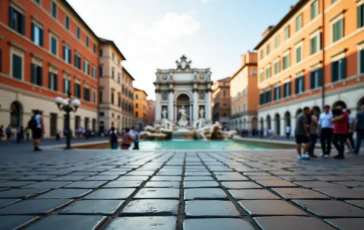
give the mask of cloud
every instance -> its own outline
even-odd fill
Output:
[[[204,4],[211,2],[213,0],[199,0]]]
[[[148,25],[140,23],[131,24],[131,28],[137,38],[147,39],[159,45],[169,45],[173,42],[185,36],[190,36],[196,33],[200,28],[200,23],[189,13],[180,14],[173,12],[168,13],[162,18]]]

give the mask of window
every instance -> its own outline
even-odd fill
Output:
[[[103,75],[103,68],[101,65],[99,68],[99,77],[102,77]]]
[[[84,63],[84,73],[87,75],[89,75],[89,64],[87,60],[85,60]]]
[[[79,83],[75,83],[74,90],[74,96],[77,98],[81,98],[81,85]]]
[[[135,95],[136,97],[137,100],[139,98],[138,95],[138,94]]]
[[[295,94],[300,94],[304,92],[304,75],[300,76],[295,79]]]
[[[36,0],[34,1],[38,4],[40,4],[40,0]]]
[[[51,47],[51,52],[53,55],[57,55],[58,51],[57,53],[58,42],[57,38],[52,35],[51,34],[50,41],[51,45],[50,49]]]
[[[9,20],[10,25],[9,26],[14,30],[23,35],[25,35],[25,18],[23,14],[22,14],[17,10],[11,7],[9,8],[10,12],[10,22]]]
[[[63,48],[63,60],[68,63],[71,64],[71,49],[69,47],[65,46]]]
[[[322,86],[322,68],[318,68],[318,69],[311,71],[310,76],[310,89],[313,89],[318,88]]]
[[[81,28],[77,27],[76,32],[77,38],[80,39],[80,29]]]
[[[118,95],[118,107],[121,107],[121,97],[122,96]]]
[[[65,27],[68,31],[70,28],[70,20],[68,16],[66,14],[65,19]]]
[[[138,108],[138,103],[136,103],[135,106],[135,108]]]
[[[56,73],[50,72],[48,74],[48,88],[52,90],[57,91],[58,89],[58,75]]]
[[[316,34],[315,36],[311,37],[310,42],[310,54],[312,55],[316,53],[320,50],[321,50],[321,33]]]
[[[285,40],[289,39],[290,35],[290,29],[289,25],[285,27],[284,32],[284,38]]]
[[[332,4],[336,2],[338,0],[331,0],[331,2]]]
[[[271,45],[267,44],[266,49],[266,54],[269,55],[270,51],[270,46]]]
[[[265,103],[270,103],[271,101],[271,90],[272,89],[268,88],[265,93]]]
[[[23,57],[17,54],[13,53],[12,56],[12,76],[13,78],[21,80],[22,79],[23,71]]]
[[[0,49],[0,72],[2,72],[2,63],[3,65],[2,58],[2,49]]]
[[[53,18],[57,18],[57,7],[56,3],[52,1],[52,10],[51,8],[52,12],[52,16]]]
[[[310,8],[311,14],[311,20],[313,19],[318,15],[319,11],[319,4],[318,0],[315,0],[311,5],[311,10]]]
[[[364,3],[362,4],[357,7],[357,28],[360,28],[364,26]]]
[[[335,61],[331,63],[331,78],[332,82],[340,81],[341,80],[346,78],[346,58],[342,58],[341,60]]]
[[[290,57],[289,53],[287,54],[283,57],[283,70],[287,69],[290,65],[289,55]]]
[[[274,74],[278,74],[280,71],[280,61],[279,60],[275,62],[274,65]]]
[[[260,73],[259,79],[260,77],[260,81],[261,83],[264,79],[264,73],[262,70]]]
[[[359,52],[359,59],[360,63],[359,64],[359,71],[362,75],[364,72],[364,49],[362,48]],[[0,59],[1,61],[1,57]]]
[[[96,104],[96,91],[93,91],[93,103]]]
[[[112,55],[112,60],[114,60],[115,56],[113,52]]]
[[[93,51],[96,55],[96,46],[97,45],[93,44]]]
[[[284,82],[283,89],[283,97],[286,98],[291,96],[291,82],[286,82],[285,84]]]
[[[264,92],[260,92],[260,98],[259,96],[260,100],[260,105],[266,104],[265,103],[265,93]]]
[[[302,46],[298,46],[297,48],[296,46],[296,63],[297,63],[301,62],[302,58]]]
[[[302,14],[296,17],[296,32],[300,30],[302,27]]]
[[[103,93],[100,89],[99,94],[99,102],[100,104],[103,103]]]
[[[35,44],[39,46],[43,46],[43,30],[37,25],[33,23],[32,24],[32,28],[31,35],[32,40],[34,43]]]
[[[119,85],[120,83],[120,79],[121,81],[120,76],[120,74],[118,74],[118,76],[117,81]]]
[[[99,116],[102,117],[104,116],[104,112],[99,112]]]
[[[95,80],[96,78],[96,68],[94,65],[92,68],[92,76]]]
[[[276,49],[279,45],[279,36],[277,35],[274,40],[275,46]]]
[[[84,88],[84,93],[83,97],[84,95],[84,100],[86,101],[90,101],[90,89],[88,88]]]
[[[342,18],[336,21],[336,22],[332,24],[332,42],[335,42],[339,40],[344,37],[344,19]]]
[[[63,92],[64,94],[68,94],[69,91],[71,91],[71,80],[66,78],[64,78],[63,81]]]
[[[74,55],[75,63],[75,67],[79,69],[80,71],[81,69],[81,57],[77,54]]]
[[[87,35],[86,37],[86,47],[90,46],[89,45],[89,39]]]
[[[260,50],[260,56],[259,54],[261,60],[263,57],[263,50]]]
[[[223,91],[223,96],[226,97],[226,90]]]
[[[266,79],[269,79],[271,76],[271,69],[269,65],[267,68],[266,66]]]
[[[42,73],[42,66],[37,65],[33,63],[31,65],[31,83],[39,86],[42,86],[43,83],[42,82],[43,78]]]
[[[101,48],[99,51],[99,56],[102,57],[103,55],[103,50]]]
[[[114,104],[114,92],[111,92],[111,104]]]
[[[274,90],[274,100],[276,101],[280,99],[280,86],[279,85],[275,87]]]
[[[112,79],[114,79],[115,75],[115,71],[113,67],[112,69]]]
[[[135,116],[138,117],[138,112],[135,112]]]

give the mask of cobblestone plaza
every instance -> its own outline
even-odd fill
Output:
[[[0,152],[0,229],[15,229],[23,227],[27,229],[134,229],[142,230],[147,229],[169,230],[176,229],[194,230],[199,229],[219,230],[262,229],[281,229],[360,229],[364,222],[364,156],[348,156],[345,161],[336,161],[332,159],[316,159],[308,161],[297,161],[293,150],[203,151],[193,151],[125,152],[105,150],[46,150],[39,154],[29,151],[8,150],[4,147]]]

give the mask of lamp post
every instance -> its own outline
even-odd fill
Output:
[[[71,141],[70,122],[70,112],[76,112],[81,103],[80,104],[80,100],[76,99],[73,99],[71,103],[71,93],[69,90],[67,96],[69,97],[65,99],[64,99],[60,97],[55,98],[55,103],[57,104],[58,108],[60,111],[64,111],[66,113],[66,117],[65,121],[66,123],[65,127],[66,135],[66,149],[71,149]]]

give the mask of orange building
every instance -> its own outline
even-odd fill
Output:
[[[135,116],[134,121],[134,127],[135,125],[136,129],[143,130],[144,128],[148,123],[148,117],[147,119],[148,109],[147,94],[144,90],[138,89],[134,87],[134,112]]]
[[[228,129],[228,127],[230,116],[230,83],[230,77],[229,77],[215,81],[212,87],[212,117],[213,123],[218,122],[221,124],[224,129]]]
[[[122,102],[122,122],[123,128],[128,127],[130,128],[133,124],[134,120],[134,103],[133,105],[134,97],[134,92],[133,81],[135,80],[129,72],[123,67],[122,84],[122,98],[121,96]]]
[[[257,112],[259,100],[258,99],[259,94],[257,84],[257,54],[253,52],[248,52],[242,56],[241,61],[241,66],[239,70],[230,78],[230,90],[231,106],[230,125],[230,129],[235,129],[246,130],[250,131],[257,128]]]
[[[276,25],[268,28],[259,44],[255,48],[258,52],[258,63],[259,79],[258,83],[260,104],[258,109],[259,117],[259,126],[265,129],[272,129],[276,135],[283,135],[285,126],[290,126],[294,131],[295,121],[295,116],[304,106],[315,107],[318,111],[325,104],[332,105],[341,104],[351,109],[355,115],[359,105],[364,103],[364,0],[300,0]]]
[[[72,91],[72,96],[81,99],[81,105],[77,112],[71,114],[71,129],[75,130],[79,127],[96,131],[97,115],[97,91],[98,86],[97,79],[99,39],[71,6],[66,1],[36,0],[28,0],[24,1],[0,1],[0,109],[0,124],[4,125],[11,124],[15,127],[25,126],[32,115],[33,110],[38,109],[43,112],[45,124],[45,136],[54,136],[58,130],[63,131],[64,113],[59,111],[53,99],[58,96],[65,98],[68,91]]]
[[[147,100],[148,106],[147,118],[148,120],[147,124],[153,126],[155,121],[155,101],[151,100]]]

